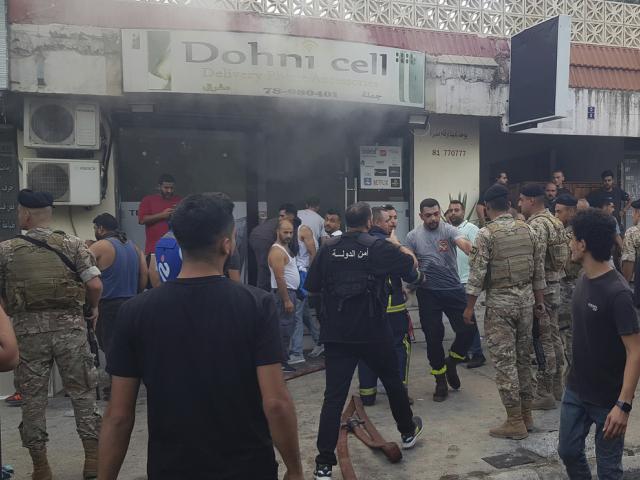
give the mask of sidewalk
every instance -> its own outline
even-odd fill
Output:
[[[566,478],[563,468],[558,464],[556,451],[559,409],[546,412],[533,412],[537,430],[523,441],[500,440],[488,436],[488,430],[502,421],[505,416],[493,379],[493,368],[489,365],[472,370],[459,366],[462,388],[457,392],[450,392],[449,399],[441,404],[431,401],[434,385],[433,378],[428,374],[424,336],[418,328],[412,355],[410,392],[415,401],[414,413],[423,417],[426,431],[415,449],[405,453],[401,464],[391,466],[381,454],[374,454],[352,436],[349,441],[349,448],[354,466],[361,480],[407,480],[412,479],[461,480],[470,479],[529,480]],[[74,420],[70,416],[70,401],[64,397],[51,400],[47,416],[48,420],[50,460],[55,478],[67,480],[80,480],[82,464],[81,443],[76,434]],[[324,372],[318,372],[287,382],[296,403],[300,439],[306,478],[311,479],[316,452],[315,443],[324,387]],[[0,410],[2,421],[2,450],[4,462],[13,465],[16,471],[15,480],[28,479],[31,471],[28,453],[21,445],[17,428],[20,421],[20,409],[1,405]],[[146,477],[146,398],[141,398],[138,405],[136,425],[120,480],[140,480]],[[626,478],[640,480],[640,415],[633,413],[627,435],[625,454]],[[385,395],[379,395],[377,405],[367,408],[368,414],[385,439],[399,442]],[[518,454],[535,459],[534,463],[503,470],[492,467],[482,458],[503,454]],[[591,435],[588,455],[593,457],[593,439]],[[340,470],[336,467],[333,478],[341,479]],[[357,393],[357,379],[353,379],[352,391]],[[447,338],[452,339],[448,329]]]

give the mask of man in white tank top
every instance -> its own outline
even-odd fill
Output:
[[[314,348],[309,357],[318,357],[323,351],[323,347],[319,345],[319,327],[316,320],[312,317],[310,308],[306,296],[306,292],[302,291],[296,306],[295,325],[291,341],[289,364],[293,365],[306,362],[303,352],[304,326],[306,325],[312,337],[314,344]],[[310,226],[303,223],[298,229],[298,239],[299,251],[296,257],[297,266],[300,273],[301,284],[303,284],[308,270],[318,250],[318,241],[313,230]]]
[[[276,241],[269,251],[268,262],[271,275],[271,287],[275,299],[280,321],[280,328],[284,359],[288,358],[289,345],[295,324],[296,292],[300,285],[300,277],[295,257],[292,256],[289,246],[294,234],[293,224],[288,220],[281,220],[278,225]],[[286,361],[283,365],[283,371],[295,371]]]

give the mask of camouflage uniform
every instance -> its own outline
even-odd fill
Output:
[[[545,289],[544,268],[544,251],[538,243],[533,230],[522,221],[514,220],[510,214],[502,214],[478,232],[475,245],[470,256],[470,270],[466,293],[477,297],[486,288],[485,332],[490,353],[496,369],[496,383],[503,403],[507,408],[520,405],[521,401],[530,402],[533,396],[529,355],[532,338],[533,305],[534,301],[533,290]]]
[[[640,226],[636,225],[629,228],[625,233],[621,258],[621,262],[627,261],[635,264],[640,256]]]
[[[22,239],[16,238],[0,243],[0,287],[8,312],[12,317],[20,352],[20,362],[15,372],[15,388],[24,398],[22,409],[22,422],[19,428],[23,444],[28,449],[41,449],[49,439],[46,429],[46,408],[50,375],[54,360],[58,366],[65,390],[72,399],[78,433],[82,440],[97,440],[101,418],[97,410],[96,397],[97,372],[88,345],[86,324],[83,316],[84,286],[55,253],[29,243]],[[45,228],[35,228],[27,232],[27,236],[47,243],[70,259],[76,267],[80,280],[85,283],[100,274],[93,256],[80,239]],[[63,272],[55,277],[54,272]],[[49,299],[41,300],[48,295]]]
[[[581,272],[581,264],[573,262],[569,257],[565,269],[565,275],[560,282],[560,292],[561,300],[558,312],[558,322],[560,335],[564,348],[564,359],[566,363],[565,374],[565,382],[572,363],[572,298],[577,279]],[[567,226],[565,229],[569,242],[573,235],[573,231],[571,226]]]
[[[544,300],[547,314],[539,319],[540,329],[540,339],[544,352],[546,363],[545,377],[553,384],[561,380],[564,364],[564,351],[558,325],[558,311],[560,303],[560,280],[564,275],[564,269],[569,253],[568,241],[563,224],[546,209],[529,217],[527,223],[536,231],[536,236],[545,252],[544,263],[545,278],[547,286],[544,292]],[[542,378],[540,370],[538,373],[537,383],[541,383]]]

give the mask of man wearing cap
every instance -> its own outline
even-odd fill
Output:
[[[559,332],[564,348],[564,358],[566,367],[563,379],[565,383],[572,363],[573,354],[572,353],[572,299],[576,284],[577,279],[582,270],[581,264],[572,261],[569,257],[564,270],[565,275],[560,281],[560,297],[561,299],[558,311],[558,322]],[[555,215],[564,225],[568,241],[570,242],[573,237],[573,230],[571,223],[577,212],[578,199],[569,194],[563,194],[557,197],[555,208]]]
[[[83,305],[87,302],[91,312],[90,320],[95,324],[98,317],[98,305],[102,290],[100,272],[91,253],[79,238],[51,229],[53,197],[50,193],[21,190],[18,196],[18,218],[21,229],[27,234],[0,243],[0,289],[8,314],[12,316],[20,351],[20,362],[15,371],[15,386],[24,399],[20,429],[23,446],[29,449],[34,465],[32,480],[49,480],[53,476],[47,460],[46,406],[51,367],[54,360],[58,366],[65,390],[71,398],[75,414],[77,429],[85,450],[84,478],[95,478],[97,474],[97,446],[101,418],[96,408],[96,394],[97,374],[88,345],[86,324],[83,315]]]
[[[560,300],[560,287],[559,282],[564,274],[564,269],[569,257],[569,245],[563,224],[545,208],[544,200],[545,194],[541,186],[534,184],[527,184],[521,190],[519,205],[529,224],[535,231],[545,253],[544,265],[546,286],[544,293],[544,306],[536,305],[535,315],[539,325],[539,336],[546,361],[544,367],[538,364],[537,385],[537,391],[532,406],[534,410],[542,409],[546,410],[556,408],[555,400],[561,401],[563,390],[563,379],[564,351],[558,328],[558,311]]]
[[[486,289],[485,335],[496,370],[496,381],[502,402],[507,412],[507,419],[504,424],[490,430],[490,435],[498,438],[523,439],[533,427],[531,408],[533,396],[532,375],[529,356],[532,340],[533,304],[542,305],[545,285],[544,270],[544,250],[537,240],[535,231],[523,221],[514,219],[509,212],[508,189],[501,185],[494,185],[487,190],[484,196],[487,212],[491,222],[479,231],[470,258],[470,272],[466,287],[467,301],[464,317],[466,323],[472,323],[475,304],[480,293]]]
[[[640,227],[638,224],[640,221],[640,200],[636,200],[631,203],[633,210],[633,226],[626,231],[623,244],[621,260],[622,264],[622,274],[629,283],[633,280],[634,274],[636,278],[634,282],[635,298],[636,308],[640,303],[640,279],[637,272],[640,266],[638,260],[640,257]]]

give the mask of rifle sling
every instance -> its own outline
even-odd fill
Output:
[[[56,254],[65,265],[74,273],[78,275],[77,269],[74,263],[66,256],[58,250],[52,247],[47,243],[33,238],[25,235],[19,235],[15,238],[19,238],[39,247],[46,249]]]

